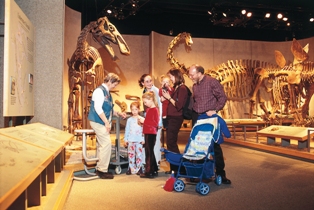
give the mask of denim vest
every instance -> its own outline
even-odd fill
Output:
[[[104,94],[105,99],[103,104],[102,109],[103,110],[105,115],[109,122],[111,122],[111,118],[113,114],[113,108],[114,104],[112,102],[112,98],[110,93],[101,85],[98,88],[102,89]],[[91,100],[91,104],[89,112],[88,117],[89,120],[100,124],[105,125],[105,124],[99,116],[96,111],[94,107],[94,102],[95,101]]]

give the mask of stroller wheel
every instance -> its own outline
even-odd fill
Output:
[[[209,185],[208,185],[204,183],[200,183],[199,189],[199,193],[202,195],[207,195],[209,193],[210,189]]]
[[[178,179],[177,179],[174,184],[174,190],[178,192],[182,192],[184,190],[185,186],[184,182],[182,180]]]
[[[195,190],[195,191],[199,193],[200,191],[200,186],[201,182],[197,183]]]
[[[121,166],[116,166],[115,171],[116,174],[121,174],[122,170]]]
[[[215,181],[216,185],[220,186],[222,183],[222,177],[219,175],[217,175],[215,179]]]

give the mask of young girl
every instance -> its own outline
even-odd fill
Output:
[[[125,173],[128,175],[132,174],[136,174],[140,175],[142,173],[143,155],[143,145],[145,141],[144,142],[143,130],[142,126],[138,124],[140,105],[140,103],[136,101],[137,102],[132,102],[130,105],[130,109],[132,113],[132,117],[128,118],[126,124],[124,140],[124,146],[129,148],[128,149],[128,158],[129,164],[128,171]]]
[[[160,100],[160,98],[158,94],[159,89],[153,84],[153,79],[151,75],[147,74],[143,74],[138,81],[140,88],[143,88],[143,95],[145,92],[149,92],[151,91],[155,93],[155,96],[157,103],[158,101],[159,113],[162,113],[162,104]],[[158,131],[157,131],[155,147],[154,148],[154,152],[157,164],[158,165],[160,164],[161,158],[161,150],[160,152],[161,146],[161,137],[162,119],[160,115],[159,127]],[[144,116],[145,118],[147,108],[144,104]]]
[[[161,78],[161,85],[162,85],[160,89],[159,88],[159,93],[160,99],[162,103],[162,116],[163,128],[166,129],[168,128],[167,111],[168,106],[169,102],[166,98],[163,97],[162,91],[164,90],[168,91],[170,95],[173,93],[173,89],[171,85],[171,81],[169,77],[165,75],[162,75]]]
[[[144,118],[139,118],[139,122],[143,123],[143,131],[145,139],[145,162],[146,160],[145,169],[145,173],[141,174],[140,177],[143,178],[153,178],[158,175],[158,168],[154,152],[154,148],[156,140],[156,136],[158,128],[159,119],[160,119],[157,105],[157,101],[154,92],[153,92],[147,91],[149,92],[144,93],[142,97],[144,105],[147,107],[146,112],[146,117]]]

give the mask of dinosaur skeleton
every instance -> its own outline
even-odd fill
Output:
[[[266,62],[262,62],[254,60],[241,60],[230,60],[225,63],[220,64],[213,68],[205,71],[205,73],[218,80],[219,80],[223,87],[225,92],[228,99],[228,111],[233,119],[231,104],[230,106],[230,101],[237,102],[242,102],[249,101],[255,85],[256,75],[254,69],[270,68],[274,68],[274,65]],[[267,111],[265,104],[265,100],[261,94],[258,91],[255,96],[259,99],[256,101],[258,101],[262,110]],[[265,81],[261,82],[262,87],[269,93],[269,81]],[[250,106],[249,118],[252,118],[253,114],[253,106]],[[222,110],[223,117],[226,117],[225,110]]]
[[[258,61],[244,60],[238,60],[232,61],[218,65],[212,69],[206,71],[205,73],[219,80],[223,86],[229,101],[242,101],[251,99],[249,93],[251,93],[254,88],[253,84],[254,74],[254,68],[263,66],[264,67],[271,65],[267,63],[262,63]],[[173,49],[179,44],[185,41],[185,49],[189,51],[193,43],[192,39],[189,33],[184,32],[177,35],[170,43],[167,52],[167,59],[172,67],[180,69],[184,74],[188,74],[188,71],[184,64],[180,64],[177,59],[174,58],[173,53]],[[229,113],[232,113],[231,107],[229,107]],[[224,115],[224,112],[221,113]],[[264,109],[266,110],[266,106]]]
[[[260,88],[259,84],[265,79],[273,78],[276,83],[273,87],[273,91],[274,101],[273,110],[271,113],[271,117],[273,117],[275,111],[276,105],[278,108],[278,103],[284,101],[285,107],[285,113],[289,112],[295,114],[294,119],[294,124],[298,125],[298,126],[311,124],[313,120],[309,115],[309,104],[312,97],[314,93],[314,63],[308,60],[309,58],[308,53],[309,45],[306,45],[303,49],[297,40],[293,39],[291,50],[294,56],[294,60],[292,64],[288,65],[284,57],[281,52],[275,50],[275,55],[276,61],[280,68],[274,70],[264,69],[258,72],[258,80],[255,87],[254,93]],[[254,103],[254,94],[253,95],[250,102]],[[302,99],[304,99],[304,103],[302,105]]]
[[[184,74],[188,74],[188,71],[184,64],[180,64],[177,60],[173,55],[173,49],[179,44],[184,41],[185,41],[185,49],[188,53],[191,49],[191,46],[193,43],[190,33],[184,32],[183,33],[179,33],[169,44],[167,52],[167,60],[173,68],[180,69]]]
[[[266,120],[271,120],[275,123],[279,122],[278,118],[275,114],[279,112],[287,115],[292,114],[298,115],[294,117],[296,126],[314,124],[313,117],[309,117],[309,103],[314,93],[314,63],[306,60],[310,57],[308,56],[309,44],[302,48],[300,44],[294,39],[292,43],[291,50],[294,56],[294,62],[289,66],[280,51],[275,51],[275,56],[277,65],[264,62],[248,60],[230,60],[226,63],[223,63],[205,72],[207,74],[219,80],[223,86],[229,102],[234,101],[242,102],[248,100],[250,104],[249,118],[252,118],[254,107],[258,102],[266,116],[261,116]],[[172,67],[180,69],[186,75],[188,71],[184,64],[180,64],[173,56],[173,48],[185,39],[186,48],[190,48],[192,43],[192,39],[189,33],[184,32],[177,35],[170,43],[167,52],[167,59]],[[266,92],[271,93],[272,101],[272,110],[268,111],[265,104],[265,100],[260,93],[261,87],[265,88]],[[229,114],[232,108],[229,107]]]
[[[87,117],[89,108],[88,102],[91,98],[93,90],[103,82],[105,77],[104,72],[102,59],[97,49],[89,45],[87,41],[88,36],[91,34],[94,41],[98,43],[107,50],[113,60],[118,60],[110,43],[118,45],[121,54],[125,55],[129,55],[130,53],[129,47],[115,26],[109,21],[107,17],[103,17],[91,22],[83,28],[77,40],[77,46],[70,60],[68,58],[69,88],[70,91],[68,101],[68,129],[70,133],[73,133],[74,129],[79,128],[86,128]],[[82,113],[79,112],[81,107]]]

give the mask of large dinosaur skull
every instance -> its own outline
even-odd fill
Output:
[[[102,17],[97,20],[97,25],[91,32],[93,36],[93,39],[108,51],[113,60],[116,60],[117,58],[111,45],[110,46],[110,42],[119,46],[119,51],[120,49],[121,54],[128,55],[130,54],[130,50],[127,44],[120,33],[119,32],[113,24],[109,21],[107,17]]]

